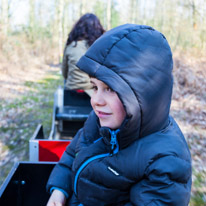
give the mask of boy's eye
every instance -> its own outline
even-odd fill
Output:
[[[92,90],[96,91],[97,90],[97,86],[93,85],[92,88]]]
[[[107,86],[106,91],[110,92],[114,92],[115,91],[110,88],[108,87]]]

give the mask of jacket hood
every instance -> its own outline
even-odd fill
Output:
[[[115,91],[118,95],[123,104],[127,114],[125,121],[118,138],[120,139],[120,147],[124,147],[126,146],[136,139],[158,131],[162,129],[168,125],[168,119],[172,93],[173,80],[172,73],[173,63],[171,50],[166,39],[163,34],[162,34],[151,27],[142,25],[126,24],[115,28],[107,32],[98,39],[95,42],[88,50],[84,56],[83,55],[76,65],[82,70],[92,76],[102,81]]]

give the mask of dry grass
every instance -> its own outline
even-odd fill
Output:
[[[35,44],[30,43],[25,36],[11,36],[13,37],[8,37],[4,39],[0,38],[0,82],[1,86],[0,91],[0,98],[7,99],[13,99],[17,98],[25,93],[27,89],[24,85],[25,81],[32,81],[36,79],[41,79],[51,68],[50,66],[58,63],[57,49],[53,47],[53,45],[46,41],[44,42],[37,41]]]

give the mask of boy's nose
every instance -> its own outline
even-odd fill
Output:
[[[105,100],[103,95],[101,91],[100,93],[99,90],[97,93],[93,94],[92,99],[93,102],[97,105],[104,105],[105,104]]]

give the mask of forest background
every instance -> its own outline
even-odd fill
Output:
[[[63,85],[60,69],[65,41],[75,21],[84,13],[91,12],[97,15],[106,30],[125,23],[133,23],[150,25],[164,34],[172,48],[174,59],[174,81],[173,102],[171,106],[171,113],[175,118],[180,126],[186,138],[190,148],[193,160],[193,178],[191,206],[201,206],[206,205],[206,103],[206,61],[205,57],[206,51],[206,0],[187,0],[181,1],[173,0],[58,0],[42,1],[38,0],[0,0],[0,186],[15,162],[29,159],[28,154],[28,143],[38,123],[43,124],[45,134],[48,135],[51,128],[53,94],[59,85]]]

